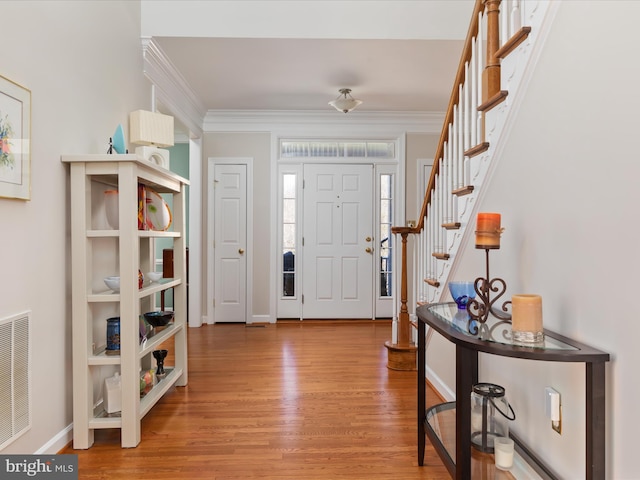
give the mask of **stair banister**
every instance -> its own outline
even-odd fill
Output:
[[[401,278],[400,307],[397,328],[397,343],[388,342],[384,343],[388,350],[388,368],[400,370],[414,370],[416,366],[416,346],[411,340],[411,323],[408,308],[408,270],[406,249],[408,236],[418,234],[423,230],[429,207],[432,203],[432,193],[435,189],[448,142],[451,138],[450,132],[462,93],[468,71],[468,64],[477,48],[476,37],[480,44],[482,35],[478,35],[482,14],[486,6],[491,12],[492,20],[487,22],[487,38],[496,40],[487,40],[487,48],[492,48],[491,52],[487,51],[487,58],[495,59],[499,41],[499,10],[500,0],[476,0],[458,68],[435,155],[435,160],[428,182],[418,221],[415,227],[392,227],[392,233],[401,236],[402,251],[401,258]],[[500,93],[500,70],[499,63],[492,66],[492,72],[484,74],[488,83],[483,92],[483,99],[486,104],[488,94],[493,91]],[[430,237],[431,242],[442,240]],[[441,203],[438,208],[442,208]]]
[[[465,66],[471,58],[473,44],[478,32],[479,23],[479,18],[484,8],[484,0],[476,0],[471,22],[464,45],[463,51],[454,82],[454,86],[445,116],[441,133],[434,157],[436,160],[442,158],[445,144],[448,138],[448,126],[452,122],[454,111],[454,106],[459,102],[459,91],[458,86],[464,84],[466,72]],[[437,163],[434,163],[427,186],[425,195],[421,210],[417,224],[411,233],[417,234],[423,229],[428,205],[430,203],[432,191],[435,185],[435,178],[438,173]]]

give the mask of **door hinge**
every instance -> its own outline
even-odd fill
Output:
[[[301,301],[303,305],[304,303],[304,294],[301,295]]]
[[[216,304],[215,299],[213,299],[212,303],[213,305],[211,306],[215,307],[215,302]]]
[[[302,246],[304,246],[304,237],[302,237]]]

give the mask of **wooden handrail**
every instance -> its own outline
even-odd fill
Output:
[[[423,229],[428,206],[431,201],[431,194],[435,187],[435,181],[439,171],[439,161],[444,155],[445,144],[448,140],[449,126],[454,120],[454,109],[459,101],[459,88],[466,80],[466,64],[471,60],[473,53],[473,40],[477,37],[479,29],[480,15],[486,8],[491,10],[494,17],[488,26],[492,31],[487,32],[488,36],[496,38],[498,25],[497,16],[500,0],[476,0],[458,68],[454,82],[438,145],[435,153],[434,162],[428,182],[419,218],[416,227],[401,226],[391,228],[392,233],[401,235],[402,240],[400,309],[397,328],[398,338],[396,344],[386,343],[389,353],[388,368],[396,368],[403,363],[411,369],[415,361],[415,345],[411,344],[411,322],[407,306],[408,302],[407,287],[407,253],[406,248],[408,235],[419,234]],[[490,92],[499,92],[500,88],[499,69],[499,59],[496,72],[495,64],[491,64],[493,70],[484,74],[485,80],[489,85],[484,85],[483,97]],[[496,59],[497,41],[490,41],[487,46],[493,49],[487,52],[487,56],[492,59]],[[403,361],[398,361],[399,356],[404,356]]]
[[[485,0],[476,0],[470,24],[464,45],[456,76],[454,82],[438,145],[434,157],[435,161],[433,165],[427,186],[425,195],[418,221],[412,233],[418,234],[423,228],[428,206],[431,200],[431,193],[435,187],[435,178],[439,171],[439,167],[438,160],[443,156],[445,144],[448,138],[448,126],[453,120],[454,107],[459,102],[459,86],[465,82],[465,64],[471,59],[473,40],[477,35],[479,27],[479,14],[485,9]]]

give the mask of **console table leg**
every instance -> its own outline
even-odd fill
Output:
[[[425,425],[426,417],[426,400],[425,398],[426,392],[426,328],[424,322],[418,322],[418,357],[417,364],[418,376],[417,374],[418,384],[417,388],[418,396],[417,402],[418,408],[417,416],[418,422],[417,428],[418,434],[418,464],[423,467],[424,460],[426,437]]]
[[[606,395],[605,376],[605,363],[599,362],[600,363],[586,363],[586,480],[593,480],[605,479],[605,399]]]
[[[456,479],[463,480],[471,479],[471,401],[470,397],[473,385],[478,382],[478,352],[458,345],[456,348],[456,463]]]

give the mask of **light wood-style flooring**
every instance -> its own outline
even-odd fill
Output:
[[[387,369],[384,342],[390,339],[391,327],[388,321],[296,321],[260,326],[246,326],[242,324],[218,324],[189,329],[189,382],[187,387],[175,387],[147,414],[142,423],[142,440],[137,448],[121,449],[119,430],[97,430],[93,448],[75,451],[70,447],[61,452],[79,454],[79,479],[187,479],[242,480],[254,479],[297,480],[383,479],[387,480],[448,479],[449,474],[428,443],[424,467],[417,464],[416,395],[416,372],[400,372]],[[427,402],[431,404],[440,402],[433,390],[428,389]]]

